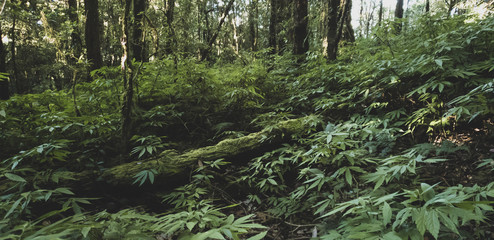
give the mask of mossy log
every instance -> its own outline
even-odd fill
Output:
[[[235,160],[242,159],[241,155],[261,155],[266,148],[275,146],[287,141],[291,140],[294,135],[303,135],[308,133],[316,127],[319,121],[317,117],[313,116],[307,116],[301,118],[283,121],[273,126],[240,138],[230,139],[221,141],[216,145],[200,148],[181,154],[171,151],[166,151],[156,157],[140,161],[136,161],[123,164],[104,170],[102,175],[98,176],[111,185],[128,185],[133,183],[135,175],[144,170],[149,170],[154,169],[159,173],[155,175],[156,182],[162,182],[171,179],[176,176],[183,176],[188,174],[201,161],[213,161],[219,159],[226,159],[231,162],[235,162]],[[78,177],[87,178],[95,173],[81,172],[73,176],[76,180]]]

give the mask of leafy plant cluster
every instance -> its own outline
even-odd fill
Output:
[[[397,36],[385,27],[378,30],[373,38],[359,40],[354,46],[345,46],[341,60],[329,63],[321,56],[311,52],[302,64],[289,55],[266,58],[261,52],[242,63],[212,66],[188,58],[168,59],[135,65],[137,74],[135,124],[130,160],[142,160],[172,149],[180,151],[200,145],[207,145],[228,137],[241,136],[247,131],[263,128],[269,129],[279,121],[307,114],[317,114],[314,126],[280,147],[260,153],[243,166],[230,164],[222,159],[210,162],[198,162],[198,168],[189,177],[189,183],[161,194],[162,209],[126,206],[112,212],[94,203],[99,200],[87,197],[89,189],[68,189],[63,183],[74,179],[65,172],[100,171],[120,161],[120,97],[123,92],[118,68],[103,68],[92,72],[94,81],[79,83],[73,89],[15,96],[0,103],[1,187],[0,206],[0,239],[252,239],[275,238],[264,225],[275,223],[272,227],[295,222],[316,228],[315,239],[488,239],[493,219],[494,184],[490,176],[492,169],[492,116],[494,109],[493,42],[494,20],[490,18],[472,22],[470,18],[462,16],[448,19],[429,17],[422,19],[414,29]],[[134,185],[146,188],[156,183],[157,169],[149,169],[134,175]],[[468,135],[471,142],[453,142],[455,134]]]

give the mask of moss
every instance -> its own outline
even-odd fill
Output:
[[[301,118],[284,121],[271,128],[242,137],[234,139],[226,139],[213,146],[206,147],[193,150],[180,155],[174,151],[169,150],[164,152],[157,157],[141,161],[136,161],[116,166],[105,171],[102,177],[111,184],[131,184],[134,180],[135,175],[144,170],[154,169],[158,171],[158,178],[169,178],[181,173],[191,168],[199,161],[209,161],[221,158],[227,158],[255,151],[268,144],[277,144],[289,138],[294,134],[304,134],[309,129],[315,125],[314,120],[318,119],[313,116],[309,116]]]

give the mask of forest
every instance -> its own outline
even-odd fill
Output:
[[[229,240],[368,239],[374,240],[494,239],[494,0],[140,0],[0,0],[0,239],[28,240],[69,239]]]

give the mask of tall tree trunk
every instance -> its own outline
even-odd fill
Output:
[[[122,42],[121,40],[122,50],[121,67],[123,79],[124,87],[124,94],[122,108],[122,124],[121,128],[122,134],[122,149],[124,156],[129,150],[129,142],[132,135],[132,117],[133,95],[133,75],[132,70],[131,61],[129,61],[130,50],[129,48],[130,44],[128,43],[129,37],[130,15],[130,11],[132,0],[126,0],[125,2],[124,17],[122,25]]]
[[[277,51],[277,38],[278,28],[277,24],[278,18],[278,8],[279,8],[278,4],[278,0],[270,0],[270,12],[269,33],[269,40],[268,38],[269,43],[268,43],[270,48],[272,49],[272,53],[278,52]]]
[[[308,30],[308,0],[295,0],[294,17],[294,26],[295,24],[294,33],[294,44],[293,53],[296,55],[302,55],[306,53],[309,49]]]
[[[166,35],[165,44],[165,53],[168,55],[172,53],[173,53],[173,47],[174,43],[176,46],[176,40],[175,33],[173,25],[174,15],[175,0],[165,0],[165,14],[167,25]]]
[[[82,53],[82,41],[80,36],[80,32],[78,26],[79,21],[78,17],[77,0],[68,0],[68,10],[67,8],[68,16],[72,26],[71,39],[70,46],[72,50],[68,59],[70,63],[74,64],[81,55]]]
[[[103,66],[101,51],[100,29],[99,18],[99,11],[98,0],[84,0],[85,6],[86,18],[85,33],[85,37],[87,53],[87,58],[90,64],[90,71],[100,68]]]
[[[132,40],[130,46],[133,52],[132,56],[134,57],[136,61],[141,62],[146,62],[145,51],[145,43],[143,27],[143,17],[145,13],[146,7],[146,0],[133,0],[133,29]]]
[[[205,50],[201,56],[201,60],[205,60],[209,59],[211,53],[212,47],[220,33],[222,25],[224,24],[225,20],[229,14],[235,0],[230,0],[224,9],[224,10],[220,19],[216,30],[212,36],[208,39],[208,44]]]
[[[252,51],[257,51],[258,37],[258,0],[251,0],[250,4],[249,5],[249,20],[248,18],[249,26],[249,36],[248,34],[249,40],[249,44]]]
[[[345,9],[346,13],[345,14],[344,23],[343,28],[344,26],[342,37],[344,41],[351,42],[355,42],[355,34],[351,23],[352,21],[351,16],[352,4],[352,0],[346,0],[345,3]]]
[[[403,11],[403,7],[404,1],[402,0],[397,0],[397,2],[395,10],[395,30],[398,35],[401,32],[402,28]]]
[[[378,14],[378,26],[380,27],[382,26],[383,12],[383,0],[380,0],[380,2]]]
[[[338,36],[337,38],[338,30],[338,20],[339,8],[341,1],[339,0],[328,0],[328,6],[327,23],[325,40],[324,40],[326,47],[325,53],[326,51],[326,56],[328,60],[335,60],[337,56],[338,46]]]
[[[10,35],[11,41],[10,51],[11,53],[11,60],[12,68],[11,81],[12,81],[17,93],[21,93],[24,89],[23,84],[19,81],[18,77],[18,73],[16,59],[16,32],[15,32],[17,17],[17,15],[14,11],[12,18],[12,26]]]
[[[0,21],[0,73],[6,73],[6,50],[3,43],[2,39],[3,35],[2,27]],[[9,83],[8,78],[1,78],[0,76],[0,100],[5,100],[9,99],[10,95],[9,94]]]
[[[430,0],[426,0],[425,8],[425,12],[428,13],[430,12]]]

